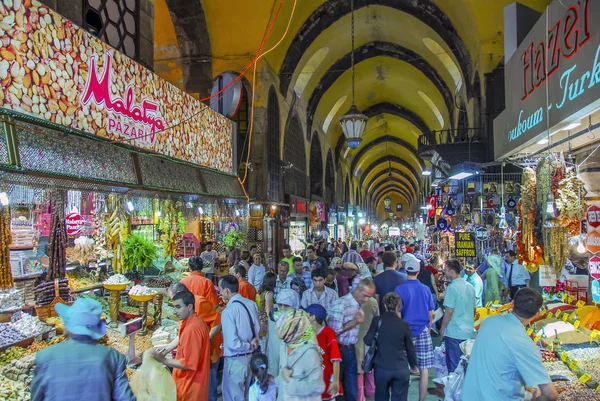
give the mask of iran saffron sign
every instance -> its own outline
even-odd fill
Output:
[[[37,1],[0,2],[0,107],[23,113],[79,131],[228,173],[232,173],[232,144],[233,126],[231,121],[112,48]]]

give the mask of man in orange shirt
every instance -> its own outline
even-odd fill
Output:
[[[239,288],[238,293],[245,298],[250,300],[256,302],[256,290],[246,279],[246,270],[244,266],[238,265],[234,268],[234,275],[238,280]]]
[[[174,295],[173,300],[174,313],[180,321],[179,342],[175,359],[166,359],[164,351],[154,350],[152,353],[156,360],[173,369],[173,378],[175,382],[177,391],[177,401],[207,401],[210,366],[209,331],[207,324],[195,314],[195,299],[192,293],[188,291],[183,291]]]
[[[202,258],[198,256],[194,256],[189,259],[189,265],[192,273],[187,277],[181,280],[181,283],[184,284],[193,295],[205,297],[214,307],[220,303],[213,283],[202,275],[201,272],[204,266]]]
[[[210,344],[210,372],[209,401],[217,401],[217,376],[220,359],[223,354],[222,346],[223,342],[223,335],[221,329],[221,315],[205,297],[199,296],[194,296],[195,300],[195,314],[199,317],[207,324],[210,330],[209,334]],[[172,300],[177,293],[188,291],[187,287],[180,282],[172,285],[168,290],[168,295]],[[165,354],[177,348],[178,343],[178,338],[165,349]]]

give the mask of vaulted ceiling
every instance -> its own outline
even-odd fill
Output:
[[[377,190],[378,199],[395,191],[413,206],[420,201],[419,192],[422,171],[431,166],[417,156],[418,138],[426,131],[455,128],[457,115],[456,105],[460,104],[467,108],[471,124],[473,120],[475,91],[482,90],[474,81],[484,82],[483,75],[496,67],[503,57],[503,8],[512,0],[354,0],[355,22],[356,105],[369,119],[362,143],[358,149],[348,151],[338,119],[351,107],[351,25],[350,0],[284,0],[280,9],[281,0],[155,0],[155,70],[166,78],[191,92],[205,93],[207,86],[196,76],[210,72],[213,78],[224,72],[240,72],[252,61],[276,14],[277,20],[263,49],[268,52],[257,64],[256,106],[265,106],[272,76],[276,78],[275,86],[286,103],[300,108],[307,132],[322,135],[323,155],[331,148],[338,171],[342,162],[356,184],[351,186],[371,195]],[[551,0],[520,0],[528,6],[541,12]]]

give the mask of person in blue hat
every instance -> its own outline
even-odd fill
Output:
[[[327,311],[321,304],[312,304],[303,309],[309,314],[309,319],[317,337],[318,344],[322,350],[323,366],[323,378],[325,382],[325,391],[322,395],[322,400],[334,400],[336,396],[343,394],[341,385],[339,380],[341,356],[335,332],[331,328],[326,325]]]
[[[31,401],[55,400],[68,401],[135,401],[135,397],[129,385],[126,373],[126,361],[124,356],[112,348],[99,344],[98,340],[106,334],[106,323],[101,319],[102,307],[97,301],[89,299],[78,299],[70,307],[60,303],[55,306],[56,311],[63,321],[68,340],[41,350],[37,355],[31,389]]]

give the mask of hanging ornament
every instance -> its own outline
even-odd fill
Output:
[[[444,218],[440,218],[437,222],[437,228],[442,231],[446,231],[448,228],[448,223],[446,219]]]
[[[513,198],[511,194],[507,202],[507,206],[509,209],[513,209],[516,208],[517,204],[517,203]]]

